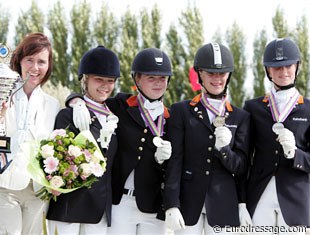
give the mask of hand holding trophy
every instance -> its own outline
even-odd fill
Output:
[[[0,44],[0,157],[1,155],[0,162],[0,174],[3,173],[10,163],[7,159],[6,153],[10,153],[10,138],[6,136],[5,115],[6,103],[15,87],[16,83],[19,79],[19,74],[11,70],[8,66],[11,52],[7,46]]]

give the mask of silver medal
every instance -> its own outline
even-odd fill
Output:
[[[162,138],[158,136],[157,136],[153,138],[153,144],[157,147],[158,147],[162,146],[162,142],[163,142]]]
[[[225,117],[221,116],[217,116],[213,121],[213,125],[216,127],[221,127],[225,125]]]
[[[284,125],[282,123],[278,122],[276,123],[274,123],[272,127],[273,132],[278,135],[280,130],[284,129]]]

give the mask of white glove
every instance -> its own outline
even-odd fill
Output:
[[[171,143],[172,142],[163,140],[161,143],[161,145],[159,147],[158,146],[154,155],[157,162],[157,163],[161,164],[166,160],[167,160],[171,157],[172,149]]]
[[[179,209],[175,207],[168,209],[165,213],[166,217],[165,219],[165,223],[167,228],[173,230],[173,231],[186,228],[185,227],[185,223],[182,215]]]
[[[216,141],[215,142],[215,148],[219,150],[223,147],[229,145],[232,137],[232,133],[231,132],[227,127],[223,126],[221,127],[216,127],[215,130]]]
[[[246,207],[246,204],[244,203],[240,203],[238,204],[239,210],[239,214],[240,226],[243,226],[252,225],[252,221],[249,213]]]
[[[70,102],[69,106],[73,108],[73,120],[75,127],[76,127],[81,131],[85,130],[89,130],[91,122],[91,119],[89,111],[86,106],[84,101],[82,99],[78,98],[71,101]]]
[[[117,116],[113,115],[109,115],[107,118],[107,122],[103,124],[101,129],[100,132],[100,137],[98,140],[98,142],[100,142],[102,148],[108,148],[108,146],[110,142],[112,135],[117,127],[118,120]]]
[[[295,154],[296,146],[295,138],[293,132],[292,132],[286,128],[284,128],[280,130],[278,134],[278,139],[283,148],[285,157],[289,159],[290,159],[294,158]]]

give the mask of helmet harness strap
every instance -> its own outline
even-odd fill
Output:
[[[283,39],[282,38],[280,39],[275,40],[275,56],[274,60],[279,61],[286,59],[288,58],[284,56],[283,42],[284,43]],[[294,82],[288,85],[283,86],[279,85],[272,80],[272,77],[270,77],[268,70],[266,66],[265,67],[266,74],[270,81],[280,90],[287,90],[295,86],[296,81],[299,67],[299,62],[297,62],[297,64],[296,69]]]
[[[164,95],[164,94],[160,97],[157,99],[152,99],[146,95],[138,85],[135,78],[137,73],[135,71],[133,74],[132,72],[132,77],[137,88],[140,93],[147,99],[151,102],[158,101],[156,100],[161,101]],[[163,52],[161,51],[153,51],[154,55],[154,58],[156,65],[160,66],[163,65],[164,59]],[[170,79],[171,75],[170,77],[169,75],[167,85],[168,86]]]
[[[210,96],[210,98],[217,99],[222,98],[222,97],[227,95],[227,87],[230,80],[231,74],[233,73],[230,73],[228,78],[226,81],[225,87],[223,91],[219,94],[214,94],[210,93],[207,89],[203,84],[201,77],[200,78],[199,67],[197,71],[197,72],[199,80],[200,85],[202,86],[206,94]],[[222,58],[221,51],[220,47],[218,43],[211,43],[213,51],[213,56],[215,68],[218,65],[222,66]]]
[[[135,78],[137,73],[132,73],[132,77],[136,86],[138,90],[145,98],[151,102],[157,101],[161,101],[163,99],[164,95],[164,94],[160,97],[157,99],[152,99],[146,95],[138,85]],[[171,75],[170,77],[169,75],[167,85],[168,86],[170,79]]]
[[[272,76],[271,78],[267,69],[267,67],[265,67],[265,69],[267,76],[272,83],[277,86],[278,89],[279,87],[279,90],[287,90],[295,86],[298,72],[299,66],[299,62],[297,62],[297,64],[296,69],[294,82],[288,85],[284,86],[279,85],[275,83],[272,79]]]
[[[295,86],[295,82],[291,84],[285,86],[281,86],[277,84],[273,81],[272,81],[276,86],[276,87],[280,89],[278,90],[287,90]]]

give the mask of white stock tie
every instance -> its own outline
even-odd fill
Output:
[[[145,99],[144,106],[147,109],[151,116],[154,122],[154,120],[156,120],[159,115],[163,114],[164,110],[164,106],[162,102],[157,100],[152,102],[148,101],[150,100]]]

